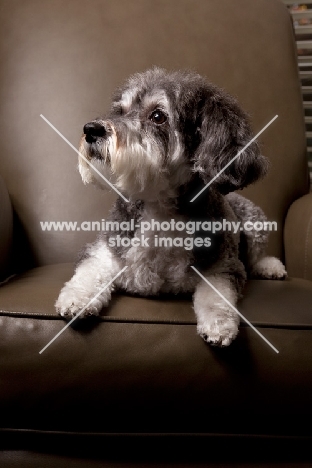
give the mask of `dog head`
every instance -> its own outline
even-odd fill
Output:
[[[235,100],[224,92],[208,82],[198,74],[186,72],[173,72],[169,73],[162,69],[156,68],[131,76],[123,88],[118,89],[114,97],[110,113],[104,118],[99,118],[85,125],[80,147],[80,151],[84,158],[79,157],[79,169],[84,183],[95,182],[95,175],[86,162],[87,160],[124,194],[133,199],[158,200],[177,196],[178,190],[181,186],[187,186],[197,173],[206,184],[229,164],[213,183],[214,188],[224,194],[234,190],[243,188],[264,175],[267,169],[267,160],[260,153],[257,143],[253,142],[230,164],[231,160],[252,140],[252,133],[248,119]]]

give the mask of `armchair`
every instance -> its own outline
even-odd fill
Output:
[[[261,466],[266,463],[308,461],[312,427],[303,423],[312,418],[312,279],[311,212],[303,112],[291,19],[285,7],[278,0],[218,0],[132,0],[46,0],[1,0],[1,142],[0,172],[4,181],[0,188],[0,272],[3,279],[14,275],[0,286],[0,362],[1,466],[55,466],[62,467],[119,466],[155,466],[156,461],[173,466],[241,466]],[[130,74],[154,65],[172,69],[193,69],[235,96],[251,117],[255,134],[276,114],[280,117],[259,137],[263,152],[269,158],[271,167],[267,178],[242,192],[260,206],[279,229],[270,236],[269,254],[285,259],[289,277],[284,281],[249,280],[238,310],[280,351],[276,353],[243,322],[238,337],[228,349],[211,348],[198,336],[190,299],[182,297],[141,298],[118,294],[99,319],[72,323],[42,354],[38,354],[67,324],[55,313],[54,304],[63,283],[71,277],[78,251],[98,233],[84,230],[44,230],[41,223],[55,221],[80,223],[104,219],[115,195],[83,186],[77,168],[77,154],[39,115],[43,115],[76,147],[84,124],[107,110],[112,91]]]

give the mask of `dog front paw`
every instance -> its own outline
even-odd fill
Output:
[[[95,300],[96,293],[92,295],[89,294],[84,291],[65,285],[61,291],[59,296],[55,304],[56,311],[60,316],[68,318],[78,316],[82,318],[93,315],[98,315],[103,306],[103,302],[97,298]]]
[[[223,316],[219,315],[215,317],[198,324],[197,329],[198,334],[209,344],[215,346],[224,347],[229,346],[236,337],[238,333],[238,327],[239,321],[238,317],[231,314]]]

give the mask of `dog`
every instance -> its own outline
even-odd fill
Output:
[[[192,293],[198,333],[207,343],[219,346],[228,346],[238,334],[239,317],[234,308],[242,294],[247,277],[256,277],[272,279],[284,279],[287,273],[279,259],[265,255],[268,238],[268,231],[241,228],[235,233],[229,229],[207,233],[203,226],[207,223],[237,223],[244,227],[246,222],[266,221],[264,213],[250,201],[235,192],[265,176],[268,169],[268,161],[260,152],[256,140],[244,149],[253,137],[248,117],[234,98],[194,72],[168,71],[156,67],[130,77],[124,85],[115,92],[110,112],[106,117],[93,120],[85,125],[80,144],[79,169],[83,183],[101,185],[100,179],[89,163],[109,181],[120,193],[107,219],[117,224],[133,221],[131,228],[103,232],[94,243],[87,245],[77,265],[74,276],[64,286],[55,304],[58,313],[64,317],[74,317],[84,308],[82,316],[96,315],[109,304],[112,292],[118,289],[141,296],[153,296],[163,293]],[[177,228],[184,224],[194,226],[192,249],[186,246],[187,233]],[[147,240],[168,241],[168,226],[172,226],[169,236],[172,242],[164,245],[148,244]],[[141,226],[152,226],[143,232]],[[153,223],[161,229],[153,231]],[[125,265],[125,270],[116,277]],[[205,187],[214,178],[213,183]]]

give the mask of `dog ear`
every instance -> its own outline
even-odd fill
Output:
[[[262,177],[266,174],[268,167],[268,161],[260,152],[257,142],[253,142],[232,162],[233,158],[251,141],[253,137],[248,118],[237,103],[235,99],[213,86],[207,86],[198,102],[198,106],[195,141],[197,141],[197,146],[193,155],[194,171],[199,174],[205,183],[209,183],[209,181],[219,174],[213,184],[223,194],[245,187]],[[228,165],[226,169],[221,173],[220,172]]]

